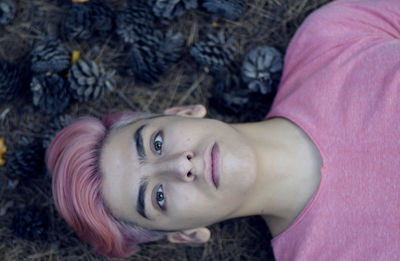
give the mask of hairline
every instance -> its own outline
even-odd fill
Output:
[[[132,118],[124,119],[121,123],[117,123],[111,127],[112,128],[108,131],[110,132],[132,125],[142,120],[146,120],[163,117],[170,116],[172,115],[158,114],[149,114],[149,116],[147,115],[143,117],[137,116],[138,117],[132,116]]]

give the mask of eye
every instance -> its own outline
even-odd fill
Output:
[[[165,198],[162,185],[160,185],[157,191],[156,196],[156,201],[158,205],[161,209],[164,209],[165,207]]]
[[[159,131],[156,136],[154,137],[154,141],[153,143],[155,152],[156,151],[158,155],[161,155],[162,151],[163,139]]]

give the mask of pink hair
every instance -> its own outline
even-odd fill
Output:
[[[161,239],[162,234],[130,225],[113,217],[104,203],[101,192],[101,186],[102,178],[99,169],[99,156],[103,142],[113,126],[124,124],[146,114],[127,111],[105,116],[101,121],[92,117],[82,117],[58,133],[51,143],[46,153],[46,162],[48,169],[52,175],[52,188],[55,205],[59,213],[81,238],[93,246],[96,252],[111,257],[128,257],[138,250],[138,244]]]

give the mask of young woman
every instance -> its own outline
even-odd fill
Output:
[[[206,226],[231,218],[260,214],[265,220],[274,238],[272,243],[276,260],[394,260],[400,258],[400,10],[400,2],[396,0],[338,0],[309,15],[292,40],[286,54],[284,72],[278,92],[271,110],[262,122],[239,124],[229,124],[205,118],[206,109],[200,105],[172,108],[159,115],[129,112],[123,112],[106,116],[101,120],[88,117],[79,119],[59,133],[47,151],[47,165],[53,176],[53,190],[55,203],[60,214],[77,233],[100,253],[110,256],[127,257],[136,250],[138,244],[166,237],[172,242],[206,242],[211,235]]]

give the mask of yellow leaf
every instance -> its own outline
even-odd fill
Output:
[[[4,137],[1,137],[0,140],[0,153],[2,153],[6,152],[7,148],[5,145],[4,141]]]
[[[75,50],[73,51],[72,52],[71,61],[71,65],[72,65],[78,61],[80,57],[80,51],[76,50]]]
[[[3,160],[3,155],[7,150],[7,148],[4,142],[4,137],[1,137],[0,140],[0,166],[4,166],[6,162],[4,158]]]

